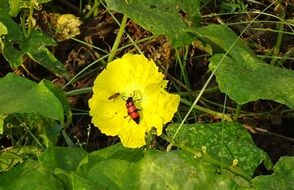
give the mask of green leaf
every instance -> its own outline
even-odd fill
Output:
[[[214,44],[221,48],[223,52],[227,52],[230,57],[223,58],[225,54],[216,54],[211,59],[210,69],[214,70],[222,59],[222,61],[216,72],[216,79],[222,92],[226,93],[235,101],[240,104],[242,104],[260,99],[266,99],[275,101],[280,103],[285,104],[291,108],[294,108],[294,72],[289,70],[269,65],[265,63],[256,56],[251,49],[242,42],[235,33],[225,26],[213,25],[194,29],[194,33],[198,35],[201,38],[207,40],[212,44]],[[233,48],[230,47],[234,44]],[[215,50],[219,50],[215,48]]]
[[[194,160],[193,164],[182,158],[179,151],[163,152],[152,150],[145,150],[145,151],[138,149],[133,150],[115,145],[116,146],[106,148],[106,150],[99,150],[94,153],[97,159],[90,159],[84,160],[82,167],[77,174],[82,177],[90,184],[95,184],[94,186],[98,189],[104,188],[109,189],[190,189],[236,189],[238,186],[227,176],[217,174],[215,167],[207,163]]]
[[[188,161],[180,157],[177,151],[165,152],[154,151],[150,150],[151,151],[146,152],[144,158],[140,161],[139,166],[141,170],[140,173],[140,188],[145,189],[212,189],[236,189],[237,185],[227,176],[217,174],[215,168],[211,165],[207,163],[195,160],[195,164],[191,165]]]
[[[81,162],[78,170],[81,175],[82,176],[87,175],[88,171],[92,166],[98,162],[105,161],[103,160],[110,159],[120,159],[125,160],[131,162],[135,162],[139,160],[143,157],[143,152],[139,149],[134,149],[126,148],[119,143],[112,146],[105,148],[101,150],[95,151],[86,156]]]
[[[31,57],[31,59],[35,61],[49,70],[58,76],[64,77],[66,79],[70,79],[70,75],[62,63],[46,48],[46,47],[42,46],[38,48],[38,50],[27,51],[26,53]],[[31,48],[33,48],[36,46],[32,44]]]
[[[53,147],[53,146],[46,149],[46,150],[41,156],[40,154],[39,160],[42,164],[49,168],[60,168],[64,170],[69,172],[71,171],[75,171],[78,167],[80,162],[87,154],[87,153],[84,149],[75,147]]]
[[[6,115],[14,113],[33,113],[40,114],[45,117],[60,121],[62,124],[64,120],[63,108],[59,100],[46,86],[43,82],[37,84],[29,80],[22,77],[17,76],[13,74],[9,73],[4,78],[0,79],[0,87],[1,85],[0,92],[0,115]]]
[[[222,58],[226,55],[222,54],[218,54],[213,56],[210,60],[211,62],[210,67],[211,69],[215,68],[218,63],[223,59],[223,60],[215,74],[219,87],[221,91],[226,93],[236,102],[240,104],[244,104],[253,101],[261,99],[266,99],[275,101],[280,103],[285,104],[291,108],[294,108],[294,72],[286,69],[284,69],[266,64],[261,61],[252,63],[248,59],[248,64],[237,62],[232,59],[228,57]]]
[[[232,165],[234,159],[238,160],[238,166],[248,173],[247,174],[251,176],[257,167],[262,161],[266,161],[269,167],[270,167],[269,159],[266,153],[262,150],[256,147],[250,135],[242,125],[238,123],[232,123],[222,122],[224,123],[200,124],[189,124],[183,125],[181,129],[178,133],[176,137],[176,141],[187,146],[200,150],[204,145],[207,149],[207,153],[212,156],[215,160],[222,161],[228,165]],[[178,128],[178,124],[168,125],[167,132],[172,138]]]
[[[60,190],[64,189],[63,182],[58,178],[49,170],[44,167],[41,166],[37,161],[29,160],[15,167],[8,172],[0,176],[0,189],[10,190],[29,189],[56,189],[56,190],[60,189]]]
[[[154,34],[162,34],[166,35],[175,47],[179,47],[187,45],[191,43],[196,36],[187,32],[188,29],[194,28],[199,26],[201,16],[200,13],[200,0],[187,0],[183,1],[177,0],[167,0],[163,1],[149,0],[128,0],[124,1],[118,0],[106,0],[107,6],[111,9],[121,13],[125,14],[131,18],[135,22],[147,30],[151,31]]]
[[[81,189],[86,190],[101,189],[94,183],[93,183],[86,179],[78,175],[74,172],[67,172],[59,168],[58,168],[54,170],[54,172],[58,177],[62,179],[64,184],[66,190],[67,189],[79,190]],[[106,189],[105,187],[104,189]]]
[[[222,25],[214,25],[212,24],[207,26],[196,28],[195,28],[189,32],[191,32],[197,35],[197,36],[205,41],[208,41],[211,45],[215,45],[221,49],[222,52],[218,52],[220,51],[220,49],[214,47],[214,52],[212,53],[217,53],[228,52],[228,55],[234,59],[234,60],[239,62],[243,64],[253,64],[254,66],[254,60],[259,60],[251,49],[243,43],[241,39],[231,30],[226,26]],[[233,49],[232,47],[233,44]]]
[[[265,189],[270,190],[275,190],[277,189],[282,190],[286,190],[293,189],[294,185],[294,157],[281,157],[274,167],[274,173],[271,175],[263,176],[259,176],[255,177],[252,181],[254,187],[256,187],[252,189],[263,190]]]

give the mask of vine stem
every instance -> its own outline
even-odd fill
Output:
[[[275,44],[272,50],[274,52],[272,52],[274,56],[273,57],[271,60],[270,65],[276,65],[277,58],[275,57],[279,55],[280,51],[280,49],[283,37],[283,32],[285,23],[281,22],[283,23],[278,23],[277,26],[278,31],[279,31],[277,35],[277,39]],[[285,17],[285,13],[284,8],[280,5],[282,13],[280,13],[280,14],[283,20]]]
[[[92,87],[87,87],[83,88],[77,89],[71,91],[65,92],[65,95],[69,97],[70,96],[75,96],[85,94],[91,93],[92,91]]]
[[[242,104],[237,104],[236,109],[235,115],[233,120],[236,121],[237,121],[240,115]]]
[[[107,61],[108,63],[112,61],[117,51],[119,45],[121,41],[121,38],[124,32],[125,27],[127,22],[127,17],[128,16],[124,15],[119,29],[118,33],[112,48]]]
[[[29,14],[27,20],[28,27],[26,31],[25,28],[25,20],[24,20],[21,22],[24,33],[25,38],[28,38],[26,39],[30,38],[32,32],[33,24],[33,19],[34,3],[35,1],[34,0],[30,0]],[[25,19],[24,17],[23,19]]]
[[[206,113],[210,114],[231,122],[232,120],[232,118],[225,114],[211,110],[207,108],[205,108],[196,104],[194,105],[195,104],[191,105],[191,104],[188,100],[181,98],[181,100],[180,101],[185,104],[191,106],[191,107],[203,112]]]
[[[178,63],[180,67],[182,77],[183,77],[184,82],[186,86],[190,86],[189,83],[189,81],[187,77],[185,66],[185,64],[184,66],[185,62],[181,60],[179,51],[177,50],[179,49],[175,49],[175,51]]]
[[[97,11],[98,6],[99,8],[100,2],[101,1],[95,0],[94,3],[93,7],[90,9],[90,11],[86,14],[85,18],[88,18],[86,19],[90,18],[90,17],[93,13],[94,17],[96,13],[94,12]]]
[[[174,139],[169,137],[166,135],[161,135],[161,137],[167,141],[174,146],[175,146],[185,151],[194,155],[199,155],[199,153],[201,153],[201,157],[199,157],[199,159],[203,159],[212,164],[228,170],[237,175],[243,178],[249,182],[251,182],[252,178],[252,177],[245,173],[242,169],[235,166],[231,166],[229,165],[214,159],[208,153],[204,153],[201,149],[195,149],[180,143],[177,143]]]

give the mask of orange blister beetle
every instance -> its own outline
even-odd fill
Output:
[[[132,97],[129,97],[126,101],[126,106],[128,114],[131,118],[132,120],[136,122],[136,124],[139,124],[140,118],[140,114],[139,116],[138,110],[134,104],[134,101]]]

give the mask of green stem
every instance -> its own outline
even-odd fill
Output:
[[[224,104],[220,104],[213,101],[207,99],[203,97],[201,97],[201,100],[206,103],[209,103],[210,104],[221,108],[224,109]],[[235,111],[236,109],[237,108],[228,107],[230,106],[225,106],[225,109],[232,111]]]
[[[277,28],[279,32],[278,33],[276,42],[272,50],[273,50],[273,51],[272,55],[274,56],[271,60],[270,65],[276,65],[277,58],[275,57],[279,55],[280,51],[280,49],[283,37],[283,32],[280,32],[284,30],[284,25],[286,25],[282,22],[283,23],[278,23]],[[280,14],[283,20],[285,16],[284,8],[280,5],[277,6],[281,6],[282,12],[281,14],[280,12]]]
[[[207,153],[203,153],[201,149],[195,149],[180,143],[178,143],[173,139],[165,135],[161,135],[161,137],[172,144],[172,145],[182,149],[183,150],[190,153],[194,155],[199,155],[197,154],[201,153],[201,159],[203,159],[212,164],[228,170],[239,176],[243,178],[249,182],[251,182],[252,178],[248,175],[240,168],[228,165],[224,163],[214,159]]]
[[[194,107],[188,100],[180,98],[182,99],[180,101],[185,104],[189,106],[193,106],[193,109],[194,108],[205,113],[207,113],[213,115],[217,117],[222,118],[227,121],[232,121],[232,118],[225,114],[211,110],[203,107],[196,104],[195,106],[194,104]]]
[[[121,38],[124,32],[125,27],[127,22],[127,17],[128,16],[124,15],[120,26],[119,31],[116,38],[110,53],[107,61],[108,63],[113,60],[114,57],[117,51],[119,45],[121,41]]]
[[[179,87],[184,89],[192,93],[193,93],[192,89],[191,91],[189,87],[184,84],[179,80],[175,77],[174,78],[171,74],[167,73],[167,76],[172,82],[178,84],[173,86],[175,86],[179,88]],[[180,89],[176,90],[179,91],[180,91]]]
[[[178,92],[176,93],[182,97],[185,96],[195,96],[195,97],[199,94],[201,90],[197,90],[193,91],[189,90],[190,91]],[[203,93],[205,94],[209,94],[217,92],[219,92],[219,88],[220,87],[217,86],[213,87],[205,89]]]
[[[25,24],[26,25],[25,19],[26,21],[26,16],[25,15],[27,14],[23,13],[20,18],[21,25],[22,31],[25,37],[26,35],[27,37],[26,32],[27,34],[26,30]]]
[[[24,28],[25,24],[24,26],[25,22],[25,20],[22,21],[22,26],[23,24],[22,28],[24,29],[24,34],[25,38],[28,38],[26,39],[30,38],[32,32],[33,24],[33,18],[34,4],[34,0],[30,0],[29,14],[27,20],[28,27],[26,32]]]
[[[78,95],[87,94],[92,92],[92,87],[86,87],[84,88],[76,89],[71,91],[65,92],[65,95],[68,96],[76,96]]]
[[[175,49],[177,59],[180,66],[181,72],[181,74],[183,78],[184,82],[186,86],[190,86],[189,84],[189,80],[188,80],[186,72],[186,68],[184,64],[181,59],[178,49]]]
[[[82,13],[82,1],[84,0],[80,0],[79,5],[79,13]],[[63,1],[64,0],[62,0],[62,1]]]
[[[134,46],[139,53],[142,54],[143,54],[143,53],[134,41],[131,36],[127,33],[126,34],[126,35],[130,41]],[[117,24],[119,25],[119,23],[115,16],[113,14],[109,9],[106,9],[108,12]],[[103,3],[104,2],[100,0],[100,3],[106,8],[107,6]]]
[[[88,18],[94,13],[94,17],[95,15],[94,11],[95,12],[100,4],[100,1],[96,0],[94,2],[93,8],[92,6],[91,10],[85,15],[85,18]]]
[[[233,120],[236,121],[237,121],[240,115],[242,104],[237,104],[235,115]]]

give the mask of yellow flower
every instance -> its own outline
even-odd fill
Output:
[[[163,80],[164,75],[158,71],[158,68],[152,60],[149,60],[142,55],[136,55],[128,53],[123,56],[123,57],[108,63],[107,68],[101,72],[94,82],[93,91],[93,97],[89,100],[90,114],[91,115],[93,124],[100,129],[103,134],[114,136],[118,135],[123,145],[127,147],[134,148],[140,147],[146,144],[145,139],[145,134],[149,132],[152,128],[156,129],[157,135],[161,135],[163,126],[171,120],[178,107],[180,99],[178,95],[171,94],[164,90],[168,80]],[[126,104],[131,96],[133,105],[136,106],[128,109]],[[137,123],[129,112],[135,112],[139,114]]]

